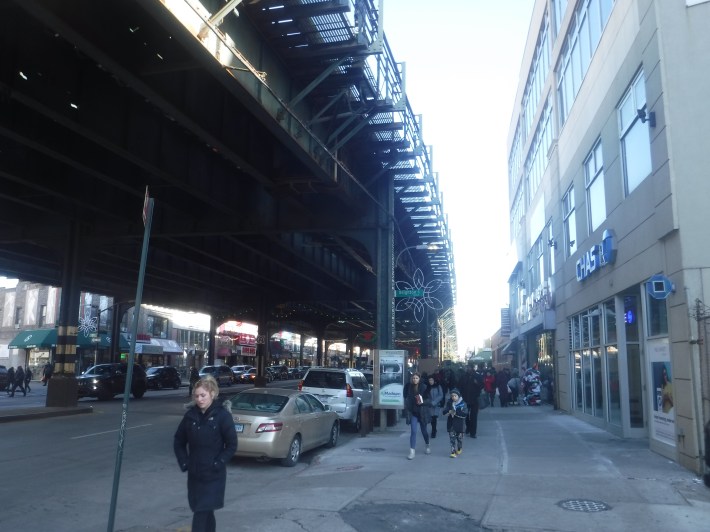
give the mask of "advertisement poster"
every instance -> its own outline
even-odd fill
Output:
[[[402,350],[376,350],[374,354],[374,377],[373,381],[374,387],[373,393],[374,401],[374,407],[384,409],[399,409],[404,408],[404,399],[403,395],[406,355],[406,351]]]
[[[652,395],[651,400],[652,405],[651,436],[655,439],[668,445],[675,446],[675,414],[669,344],[667,339],[648,340],[648,347],[651,373],[650,378]]]

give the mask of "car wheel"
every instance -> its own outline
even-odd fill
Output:
[[[282,465],[288,467],[292,467],[296,465],[300,457],[301,449],[301,441],[299,436],[295,436],[292,441],[289,447],[289,451],[287,456],[281,460]]]
[[[132,390],[132,394],[135,399],[138,399],[142,398],[145,393],[146,389],[143,387],[137,387]]]
[[[326,446],[330,448],[335,447],[338,441],[339,435],[339,425],[338,421],[335,421],[331,429],[330,433],[330,437]]]
[[[159,390],[163,389],[163,385],[162,382],[158,381],[157,381],[155,386],[157,390]]]
[[[361,419],[361,410],[359,407],[355,419],[353,423],[353,431],[356,432],[360,432],[362,420]]]
[[[181,379],[177,378],[176,378],[173,388],[177,390],[178,389],[180,388],[181,384]]]

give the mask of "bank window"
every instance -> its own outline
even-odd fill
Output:
[[[631,83],[618,108],[618,118],[623,168],[627,195],[632,193],[650,174],[652,169],[649,127],[649,121],[642,122],[639,116],[648,113],[645,89],[645,77],[642,70]]]
[[[647,322],[649,336],[662,336],[668,334],[668,321],[666,299],[656,299],[647,294]]]
[[[162,317],[149,315],[147,318],[147,329],[151,335],[156,338],[167,338],[168,323],[168,319]]]
[[[574,188],[572,185],[564,196],[562,201],[563,205],[564,230],[565,238],[565,246],[567,250],[566,256],[570,256],[575,253],[577,248],[576,237],[576,220],[574,202]]]
[[[602,146],[599,139],[588,156],[584,163],[585,171],[585,182],[587,194],[588,215],[590,227],[590,232],[596,230],[606,218],[606,213]]]

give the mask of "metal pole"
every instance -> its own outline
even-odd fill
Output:
[[[127,365],[126,381],[124,389],[122,411],[117,448],[109,516],[107,531],[113,532],[114,526],[116,506],[125,437],[128,405],[130,398],[136,340],[142,296],[152,220],[154,199],[150,198],[148,202],[141,259],[136,293],[131,335],[129,354]]]

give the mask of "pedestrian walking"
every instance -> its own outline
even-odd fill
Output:
[[[8,395],[10,395],[12,389],[14,391],[15,373],[14,367],[11,366],[8,370],[8,380],[6,388],[7,394]]]
[[[412,374],[410,382],[405,385],[404,390],[405,413],[407,418],[407,422],[410,426],[410,448],[408,459],[412,460],[415,456],[416,443],[417,437],[417,429],[420,429],[426,445],[425,454],[431,454],[428,430],[428,425],[430,421],[430,411],[431,401],[426,384],[421,381],[420,373],[416,372]]]
[[[468,413],[465,424],[465,434],[467,434],[472,438],[477,438],[477,421],[479,410],[479,399],[483,386],[483,375],[474,366],[470,365],[467,369],[466,379],[464,381],[462,391],[462,397],[468,408]]]
[[[455,458],[462,453],[465,419],[468,413],[467,405],[463,400],[458,389],[453,388],[450,393],[450,397],[442,413],[443,415],[447,416],[447,430],[449,434],[451,447],[450,457]]]
[[[508,398],[509,394],[508,389],[508,382],[511,377],[510,372],[508,368],[504,368],[504,369],[498,372],[496,376],[496,386],[501,407],[508,407]]]
[[[48,361],[44,366],[43,368],[42,377],[43,386],[47,386],[47,383],[51,377],[53,372],[53,368],[52,364]]]
[[[491,407],[493,407],[496,393],[496,379],[494,370],[490,368],[484,377],[484,387],[485,391],[489,398],[489,402]]]
[[[24,385],[25,377],[24,371],[22,366],[18,366],[15,371],[14,378],[14,382],[11,389],[10,397],[14,397],[16,389],[19,387],[22,391],[24,396],[26,396],[26,390]]]
[[[511,374],[511,378],[508,382],[508,387],[510,391],[510,404],[515,405],[519,405],[518,398],[519,393],[520,389],[520,380],[518,370],[514,369]]]
[[[28,365],[25,370],[25,375],[24,380],[26,393],[31,391],[30,386],[33,377],[33,373]]]
[[[208,375],[194,383],[193,399],[174,436],[174,452],[181,470],[188,473],[187,484],[189,508],[193,511],[192,532],[216,532],[216,525],[214,510],[223,508],[226,483],[226,464],[230,461],[237,449],[237,437],[231,413],[215,401],[219,393],[218,384],[212,376]]]
[[[431,438],[436,438],[437,430],[437,424],[438,418],[441,414],[442,408],[445,404],[443,391],[433,375],[428,378],[428,388],[431,404],[430,410],[431,418]]]

